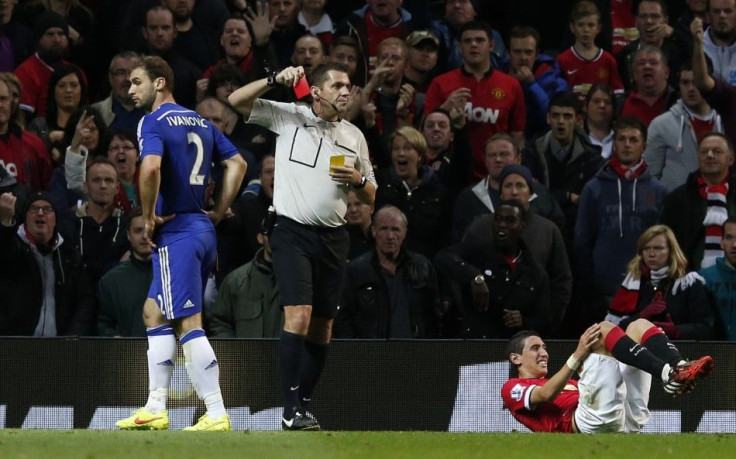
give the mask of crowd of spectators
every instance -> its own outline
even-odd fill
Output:
[[[214,337],[277,337],[283,323],[268,241],[275,170],[273,133],[247,122],[227,101],[236,88],[289,66],[303,66],[306,76],[320,63],[336,62],[346,66],[353,86],[345,118],[365,132],[378,183],[375,207],[349,196],[347,219],[351,242],[342,306],[335,323],[335,338],[507,338],[522,328],[534,328],[548,337],[575,338],[589,325],[606,317],[624,325],[642,316],[661,327],[671,339],[735,339],[731,325],[736,307],[731,278],[736,276],[736,180],[732,176],[736,124],[736,1],[592,0],[488,2],[477,0],[135,0],[128,2],[23,0],[0,2],[0,265],[0,335],[42,335],[145,336],[141,312],[153,268],[145,244],[139,207],[136,128],[143,114],[128,95],[130,73],[143,55],[159,55],[173,68],[175,100],[206,118],[237,146],[249,167],[238,197],[217,229],[219,260],[207,289],[204,311],[208,333]],[[265,96],[280,101],[298,101],[293,92],[281,87]],[[212,197],[220,191],[216,167],[208,190]]]

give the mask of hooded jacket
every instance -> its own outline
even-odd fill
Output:
[[[574,239],[575,278],[587,284],[592,283],[599,292],[607,296],[614,296],[626,273],[627,263],[635,256],[637,241],[640,234],[649,227],[657,223],[660,208],[667,194],[666,188],[646,170],[636,180],[621,179],[608,165],[585,185],[580,199]]]
[[[0,299],[0,336],[32,336],[38,323],[44,299],[44,277],[30,243],[22,238],[17,232],[15,227],[0,226]],[[95,318],[96,299],[88,280],[86,272],[76,251],[59,236],[57,242],[48,256],[53,264],[56,336],[89,335],[93,330]]]
[[[703,45],[705,54],[709,57],[713,65],[713,77],[721,80],[725,83],[731,85],[736,85],[736,42],[728,46],[719,46],[714,43],[711,35],[712,31],[710,27],[704,33]]]
[[[548,131],[547,117],[550,99],[558,93],[570,90],[569,85],[560,72],[559,66],[555,58],[545,54],[538,54],[533,67],[534,80],[527,84],[522,83],[527,115],[527,132],[532,135]],[[508,73],[508,64],[502,70]]]
[[[686,182],[688,174],[697,170],[699,166],[697,155],[698,149],[698,143],[686,108],[681,98],[667,111],[653,120],[648,129],[647,147],[643,157],[648,166],[648,170],[654,177],[658,178],[670,192]],[[715,132],[724,132],[721,117],[714,109],[711,113],[715,122]]]

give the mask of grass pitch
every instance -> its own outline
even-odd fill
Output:
[[[241,432],[215,433],[94,431],[90,430],[28,430],[6,429],[0,431],[0,457],[4,459],[19,458],[82,458],[86,459],[109,458],[146,458],[201,459],[206,457],[221,458],[295,458],[304,459],[359,458],[373,459],[386,458],[504,458],[597,458],[721,458],[732,457],[736,448],[736,435],[712,434],[627,435],[623,434],[597,435],[529,434],[458,434],[439,432]]]

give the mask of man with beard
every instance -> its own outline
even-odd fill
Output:
[[[154,277],[144,305],[144,322],[147,327],[149,392],[148,402],[129,417],[115,423],[119,428],[127,430],[166,430],[169,426],[166,402],[176,356],[176,332],[182,345],[189,379],[208,410],[188,431],[231,431],[229,416],[225,410],[219,383],[219,366],[213,350],[204,332],[202,316],[205,286],[216,258],[216,238],[214,226],[221,221],[239,188],[246,166],[234,145],[218,130],[196,113],[177,104],[171,94],[175,83],[172,69],[161,57],[143,57],[139,66],[132,70],[130,92],[137,107],[152,112],[143,118],[138,129],[141,158],[139,188],[146,234],[152,249],[156,249],[153,257]],[[219,163],[224,169],[220,193],[212,210],[205,212],[205,196],[213,161]]]
[[[22,90],[20,105],[28,121],[33,117],[44,117],[46,112],[46,102],[49,81],[55,68],[63,64],[70,64],[64,59],[67,55],[69,48],[69,27],[65,18],[52,11],[46,11],[37,18],[34,24],[33,32],[36,45],[36,53],[20,64],[14,72],[21,82]]]
[[[433,265],[425,256],[405,249],[403,245],[407,230],[406,216],[398,208],[388,205],[376,211],[371,230],[375,241],[374,249],[350,261],[343,290],[343,300],[336,320],[334,333],[336,338],[381,339],[391,339],[432,338],[437,336],[439,296],[436,276]]]
[[[113,268],[105,274],[99,282],[98,291],[98,296],[100,304],[100,311],[97,322],[99,336],[118,337],[146,337],[146,330],[142,320],[143,307],[152,278],[152,253],[146,235],[142,211],[139,206],[132,213],[127,233],[127,237],[130,244],[130,255],[128,259]]]
[[[349,236],[344,226],[348,191],[352,188],[360,200],[368,204],[373,203],[377,187],[365,139],[359,129],[343,118],[350,96],[350,82],[345,68],[339,64],[327,63],[314,69],[310,83],[311,106],[269,101],[260,97],[275,86],[294,87],[304,75],[303,67],[289,67],[264,79],[254,81],[229,95],[230,103],[251,122],[265,127],[277,134],[275,159],[279,177],[274,184],[274,207],[277,214],[275,226],[271,238],[275,273],[284,308],[285,326],[281,334],[279,351],[281,379],[280,383],[284,404],[282,428],[286,430],[319,430],[319,422],[305,410],[325,364],[330,340],[333,320],[336,315],[349,245]]]
[[[128,92],[130,85],[129,77],[131,70],[140,62],[140,56],[132,51],[124,51],[114,56],[110,65],[108,79],[111,89],[111,94],[105,99],[96,103],[91,106],[101,117],[106,126],[111,129],[120,129],[135,133],[138,123],[145,113],[141,110],[136,108]]]
[[[201,69],[206,69],[215,63],[219,59],[218,38],[215,32],[203,28],[192,15],[196,0],[163,0],[162,4],[169,8],[173,13],[176,31],[176,38],[174,42],[174,46],[178,52],[188,59],[195,65]]]
[[[438,254],[435,263],[440,273],[458,282],[463,292],[463,317],[466,329],[464,337],[492,339],[507,338],[522,328],[546,329],[559,319],[551,319],[550,294],[550,282],[546,272],[535,260],[522,240],[527,211],[519,201],[507,200],[501,202],[493,215],[491,225],[485,225],[483,238],[467,237],[459,244],[444,250]]]

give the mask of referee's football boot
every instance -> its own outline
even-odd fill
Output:
[[[708,356],[704,356],[694,361],[689,361],[678,365],[670,370],[670,375],[668,380],[664,387],[665,391],[676,396],[691,391],[695,386],[697,382],[708,376],[713,372],[714,366],[714,361],[712,357]]]
[[[123,430],[167,430],[169,427],[169,418],[166,410],[153,414],[148,412],[144,406],[134,412],[130,417],[117,421],[116,426]]]
[[[185,431],[232,431],[229,416],[230,415],[226,414],[217,419],[213,419],[206,413],[201,416],[196,424],[182,429]]]
[[[318,422],[311,414],[304,412],[304,413],[297,411],[292,419],[288,420],[282,417],[282,430],[303,431],[315,431],[321,428]]]

